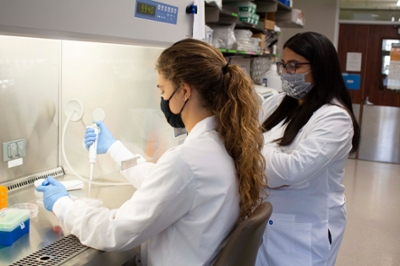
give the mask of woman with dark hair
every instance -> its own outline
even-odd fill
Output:
[[[263,151],[266,161],[266,174],[268,178],[267,200],[273,205],[274,210],[266,230],[263,243],[258,251],[257,266],[288,266],[299,265],[303,266],[334,265],[342,239],[346,223],[346,213],[343,181],[344,167],[349,154],[356,151],[359,145],[360,131],[354,115],[350,96],[343,80],[335,47],[324,35],[311,32],[295,34],[284,45],[282,61],[277,63],[278,71],[281,76],[284,93],[268,98],[263,102],[261,119],[264,130],[264,146]]]
[[[129,166],[136,157],[126,149],[121,142],[116,140],[102,122],[98,124],[101,130],[98,136],[97,153],[106,153],[122,166],[122,173],[137,189],[130,200],[126,201],[119,209],[93,208],[81,200],[72,201],[62,184],[53,178],[48,178],[36,189],[44,193],[44,204],[47,210],[52,211],[72,234],[76,235],[84,245],[103,250],[126,250],[141,245],[142,265],[210,265],[222,247],[223,242],[238,220],[244,220],[262,201],[261,192],[265,186],[265,160],[262,154],[263,138],[258,118],[259,108],[252,83],[238,65],[228,65],[220,51],[205,42],[192,39],[185,39],[164,50],[158,59],[156,66],[158,73],[157,86],[161,93],[161,108],[170,126],[179,128],[185,127],[188,133],[184,143],[165,152],[156,163],[142,163],[133,167]],[[87,148],[92,145],[97,136],[93,133],[93,129],[86,129],[85,142]]]

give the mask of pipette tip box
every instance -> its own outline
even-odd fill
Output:
[[[29,232],[30,224],[30,214],[29,210],[8,208],[0,210],[0,245],[6,246],[10,246],[22,236]]]

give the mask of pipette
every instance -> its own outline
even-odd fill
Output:
[[[93,172],[94,164],[96,163],[97,151],[97,141],[99,130],[98,126],[95,124],[89,126],[86,128],[93,128],[96,135],[96,138],[92,145],[89,148],[89,155],[90,171],[89,186],[88,193],[90,197],[91,184],[93,177]]]

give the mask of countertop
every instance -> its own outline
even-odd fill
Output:
[[[0,246],[0,265],[9,265],[51,244],[69,234],[68,230],[60,223],[55,215],[44,208],[42,201],[42,193],[35,191],[34,184],[26,188],[11,192],[8,199],[8,208],[16,204],[28,202],[36,204],[39,209],[37,216],[30,219],[30,231],[14,242],[12,246]],[[123,252],[105,252],[90,248],[84,251],[61,265],[100,265],[99,262],[103,265],[122,265],[137,254],[139,251],[139,246],[135,249]],[[132,196],[135,190],[133,186],[128,185],[120,186],[99,186],[91,185],[90,198],[98,199],[104,202],[102,206],[112,209],[117,208]],[[84,188],[79,190],[69,191],[71,198],[88,197],[88,185],[86,182]],[[66,175],[57,179],[61,181],[80,179],[74,176]]]

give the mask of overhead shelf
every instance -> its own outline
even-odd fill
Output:
[[[218,48],[218,50],[225,54],[236,55],[246,55],[253,56],[251,55],[264,56],[271,56],[271,54],[270,53],[254,52],[241,51],[237,50],[231,49]]]
[[[207,24],[216,24],[221,25],[226,24],[226,25],[235,23],[235,28],[242,29],[249,29],[255,32],[265,32],[264,24],[259,22],[257,25],[252,24],[240,21],[238,14],[238,8],[233,6],[227,6],[221,9],[215,4],[211,4],[205,3],[205,20]]]
[[[302,28],[304,25],[304,20],[302,11],[297,9],[293,9],[289,8],[291,9],[282,10],[278,10],[275,14],[275,23],[278,27],[285,28]]]
[[[272,12],[276,12],[278,9],[278,1],[276,0],[268,0],[264,1],[260,0],[257,0],[253,2],[257,5],[256,13],[264,15],[265,13]]]
[[[278,2],[278,10],[280,10],[291,11],[292,9],[291,7],[283,4],[284,3]]]

